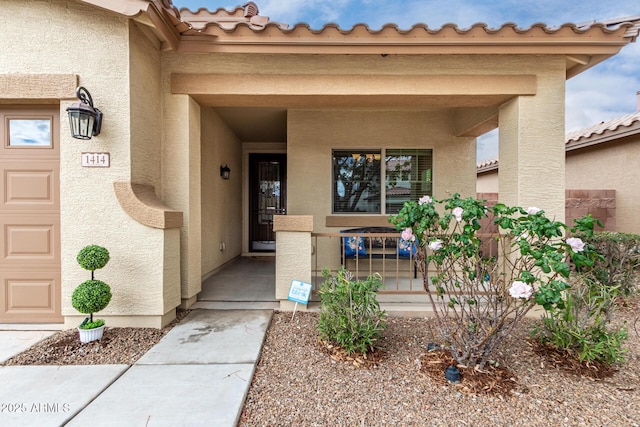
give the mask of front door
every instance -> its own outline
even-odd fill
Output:
[[[24,107],[0,108],[0,190],[1,194],[0,205],[0,323],[36,323],[61,322],[60,244],[59,161],[59,107]]]
[[[249,248],[250,252],[275,252],[275,234],[273,230],[273,215],[286,215],[286,154],[250,154],[249,158],[250,174],[249,172],[250,192]]]

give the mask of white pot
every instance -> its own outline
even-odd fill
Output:
[[[101,327],[90,329],[82,329],[78,327],[80,338],[81,343],[88,343],[102,338],[105,325],[99,326]]]

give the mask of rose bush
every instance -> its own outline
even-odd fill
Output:
[[[496,204],[491,211],[484,205],[484,201],[471,198],[464,199],[456,194],[451,197],[440,201],[425,196],[416,201],[406,202],[398,214],[389,218],[404,235],[414,237],[417,245],[416,262],[422,274],[424,287],[433,307],[437,324],[454,358],[461,364],[482,369],[489,360],[501,341],[536,303],[550,310],[564,307],[563,292],[569,288],[569,278],[572,273],[569,262],[574,266],[574,271],[581,271],[593,265],[599,254],[578,238],[563,239],[568,227],[564,224],[547,218],[543,210],[533,207],[526,209]],[[592,232],[594,221],[584,220],[577,225],[580,232]],[[494,226],[483,230],[480,222],[489,216],[493,217]]]

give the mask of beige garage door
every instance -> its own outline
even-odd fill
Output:
[[[7,108],[0,106],[0,188],[2,195],[0,202],[0,323],[30,323],[61,322],[60,247],[59,166],[59,107],[40,107],[26,106]]]

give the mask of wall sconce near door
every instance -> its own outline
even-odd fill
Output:
[[[85,88],[80,86],[76,91],[76,95],[80,101],[71,105],[67,110],[70,123],[71,137],[78,139],[89,140],[92,136],[96,136],[100,134],[102,119],[102,114],[99,109],[94,107],[91,95]]]
[[[220,175],[223,179],[228,180],[230,177],[230,168],[226,165],[224,166],[220,166]]]

